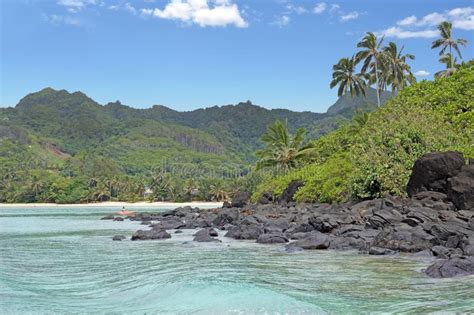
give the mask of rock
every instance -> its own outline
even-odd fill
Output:
[[[124,221],[124,218],[120,217],[116,217],[112,220],[115,221]]]
[[[418,200],[422,200],[441,201],[446,201],[448,200],[448,196],[444,193],[433,191],[423,191],[414,195],[413,198]]]
[[[304,249],[303,248],[294,246],[290,247],[286,246],[288,247],[285,247],[285,251],[288,253],[296,253],[304,251]]]
[[[294,202],[294,196],[300,187],[304,186],[304,182],[297,180],[291,182],[290,183],[279,198],[278,201],[281,202],[287,203],[292,202]]]
[[[468,257],[457,257],[446,259],[442,259],[437,261],[428,267],[424,272],[429,276],[435,278],[443,278],[459,276],[474,275],[474,256]]]
[[[109,215],[102,217],[101,220],[112,220],[116,217],[113,215]]]
[[[232,206],[230,202],[228,201],[224,201],[223,206],[221,207],[226,208],[231,208]]]
[[[141,224],[142,225],[151,225],[152,224],[151,221],[150,221],[144,220],[146,221],[142,221]]]
[[[444,259],[455,256],[462,256],[463,252],[460,248],[455,248],[457,249],[451,248],[445,248],[447,247],[437,245],[432,247],[431,250],[434,256],[438,258],[442,258]]]
[[[322,233],[320,233],[315,231],[311,233],[310,234],[310,235],[305,238],[298,240],[287,245],[287,247],[297,247],[305,249],[326,249],[329,247],[330,243],[330,237]]]
[[[114,236],[113,236],[112,240],[115,241],[121,241],[127,238],[123,235],[116,235]]]
[[[470,164],[462,167],[459,173],[448,180],[448,198],[453,202],[457,209],[470,210],[474,210],[474,164]]]
[[[266,244],[279,243],[286,243],[289,241],[288,240],[283,234],[279,233],[273,233],[269,234],[263,234],[258,237],[257,242],[258,243]]]
[[[140,230],[139,230],[132,235],[131,239],[132,241],[139,240],[149,240],[166,239],[171,238],[171,235],[168,233],[163,229],[154,229],[146,231]]]
[[[247,205],[248,205],[250,198],[250,193],[246,192],[236,192],[231,202],[231,206],[237,208],[242,208]]]
[[[218,233],[215,229],[211,228],[209,230],[208,228],[209,234],[211,237],[217,237],[218,235]]]
[[[226,224],[230,224],[237,221],[239,217],[239,210],[234,208],[235,209],[229,208],[231,209],[223,209],[219,211],[219,212],[212,222],[213,225],[219,227],[225,226]]]
[[[396,252],[392,250],[384,248],[373,246],[369,249],[369,255],[391,255],[396,254]]]
[[[456,152],[445,152],[441,153],[429,153],[422,156],[415,163],[407,187],[407,191],[410,197],[421,191],[430,191],[447,192],[447,179],[456,175],[457,175],[461,168],[465,163],[462,153]]]
[[[184,232],[181,230],[177,230],[173,233],[178,234],[180,234]]]
[[[273,200],[273,196],[271,192],[264,192],[259,198],[257,201],[258,204],[268,204],[272,202]]]
[[[309,223],[309,224],[313,226],[315,230],[316,230],[323,233],[328,233],[339,226],[339,225],[335,218],[334,218],[330,216],[314,216],[308,219]]]
[[[228,231],[225,235],[226,237],[230,237],[236,239],[244,239],[251,240],[249,239],[257,240],[260,235],[264,233],[264,229],[259,226],[253,225],[238,225],[240,226],[235,226],[229,229]]]
[[[193,235],[195,236],[193,240],[193,241],[200,242],[221,242],[221,241],[212,237],[210,231],[211,233],[211,230],[214,232],[213,234],[217,234],[214,229],[201,229]]]

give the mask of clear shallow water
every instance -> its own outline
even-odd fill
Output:
[[[116,222],[99,220],[103,215],[116,211],[115,208],[0,208],[0,314],[84,313],[193,314],[304,314],[389,312],[406,313],[449,312],[474,312],[474,277],[438,280],[428,278],[418,271],[428,266],[426,261],[409,259],[405,257],[374,257],[348,252],[316,251],[288,254],[282,251],[282,246],[271,246],[222,238],[223,244],[200,244],[191,242],[194,230],[172,235],[172,239],[163,241],[113,242],[110,237],[117,234],[129,236],[138,229],[145,227],[136,222]]]

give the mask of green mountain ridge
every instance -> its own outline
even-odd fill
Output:
[[[214,185],[224,178],[235,178],[247,174],[256,160],[255,151],[261,147],[259,139],[269,125],[278,119],[287,121],[293,133],[297,128],[305,127],[309,132],[308,137],[316,138],[332,130],[350,119],[355,111],[373,108],[375,103],[369,98],[352,106],[346,104],[342,110],[334,114],[305,112],[295,112],[285,109],[268,109],[253,104],[249,101],[234,105],[216,106],[185,112],[179,112],[164,106],[158,105],[145,109],[138,109],[116,102],[101,105],[83,93],[48,88],[29,94],[22,98],[15,108],[0,108],[0,201],[34,201],[71,202],[105,200],[109,198],[127,199],[143,198],[143,189],[148,185],[155,187],[155,198],[170,198],[174,200],[190,200],[194,180],[199,180],[201,189],[205,184],[211,190],[208,179],[213,178]],[[170,175],[173,185],[156,189],[157,182],[164,185]],[[209,201],[209,194],[199,197]]]

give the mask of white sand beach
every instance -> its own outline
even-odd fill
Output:
[[[82,207],[115,207],[119,208],[124,207],[128,209],[132,209],[135,207],[181,207],[185,206],[200,207],[221,207],[223,203],[221,202],[187,202],[183,203],[163,202],[138,202],[134,203],[128,202],[100,202],[96,203],[74,204],[63,204],[41,203],[14,203],[12,204],[0,203],[0,208],[30,207]]]

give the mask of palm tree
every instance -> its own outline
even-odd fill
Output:
[[[440,63],[442,63],[446,65],[446,69],[435,73],[435,77],[444,78],[451,76],[454,72],[456,72],[459,65],[456,64],[457,59],[453,57],[450,53],[441,56],[440,60],[439,58]]]
[[[356,46],[363,49],[357,53],[355,59],[357,63],[363,60],[363,65],[361,71],[362,73],[366,73],[368,68],[372,68],[375,74],[375,82],[376,86],[377,102],[378,106],[380,106],[380,91],[379,71],[381,66],[381,62],[380,57],[381,52],[380,48],[384,39],[383,36],[379,41],[376,36],[376,35],[371,32],[367,32],[363,39]]]
[[[35,200],[41,192],[42,192],[44,184],[43,181],[42,181],[36,177],[34,177],[31,182],[30,185],[31,190],[35,195]]]
[[[440,32],[441,38],[438,39],[432,42],[432,49],[442,47],[439,54],[440,56],[445,54],[447,48],[449,48],[449,53],[452,57],[452,49],[454,48],[462,61],[462,57],[459,46],[467,46],[467,40],[461,38],[457,39],[452,38],[452,25],[449,21],[444,21],[438,25],[438,29]],[[454,61],[451,57],[449,68],[454,68]]]
[[[277,166],[284,170],[285,172],[292,168],[297,166],[299,161],[310,154],[314,151],[314,147],[311,145],[304,146],[303,144],[306,132],[304,128],[299,128],[294,136],[290,135],[288,129],[287,122],[284,123],[278,120],[274,124],[267,126],[267,132],[262,135],[261,140],[267,145],[264,149],[257,152],[259,159],[257,163],[256,169],[259,170],[265,167],[272,167]]]
[[[339,85],[338,94],[339,97],[345,93],[349,91],[351,96],[363,94],[365,96],[366,83],[365,83],[363,74],[356,74],[355,72],[357,63],[353,57],[351,58],[342,58],[338,63],[333,66],[333,78],[330,84],[330,88],[333,88],[337,85]]]
[[[404,49],[403,45],[399,52],[397,46],[394,42],[390,42],[387,46],[383,48],[382,61],[384,65],[384,75],[385,77],[383,81],[387,84],[391,85],[392,93],[395,94],[401,89],[407,86],[416,82],[416,79],[411,71],[411,67],[407,63],[407,59],[413,60],[415,59],[414,55],[410,54],[402,54]]]

